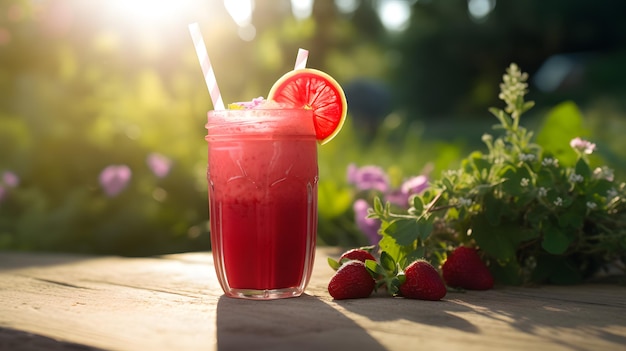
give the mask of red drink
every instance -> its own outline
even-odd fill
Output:
[[[219,281],[227,296],[247,298],[265,299],[300,296],[309,280],[313,264],[317,222],[317,144],[311,111],[300,109],[253,109],[240,110],[210,111],[208,117],[208,172],[212,251]]]

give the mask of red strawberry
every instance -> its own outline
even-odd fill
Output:
[[[400,292],[402,296],[407,298],[436,301],[441,299],[446,295],[447,291],[444,283],[436,269],[428,262],[424,260],[417,260],[412,263],[404,270],[406,280],[400,286]]]
[[[371,260],[376,261],[373,255],[372,255],[366,250],[362,248],[358,248],[356,249],[352,249],[345,252],[341,255],[338,261],[336,261],[329,257],[327,262],[332,269],[337,270],[341,267],[341,265],[349,261],[353,260],[357,260],[363,262],[367,260]]]
[[[357,260],[363,262],[367,260],[376,260],[373,255],[367,251],[363,249],[352,249],[342,254],[338,262],[342,262],[345,258],[345,260]]]
[[[340,267],[330,281],[328,286],[328,290],[331,296],[337,300],[343,299],[362,298],[368,297],[373,292],[375,285],[375,281],[367,270],[363,262],[357,260],[353,260],[347,262]]]
[[[492,288],[494,284],[494,280],[491,273],[479,256],[476,249],[460,246],[451,253],[442,267],[443,278],[448,285],[452,287],[461,288],[471,290],[487,290]]]

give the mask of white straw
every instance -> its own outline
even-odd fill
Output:
[[[296,60],[294,70],[300,69],[304,69],[306,66],[307,61],[309,52],[305,49],[299,48]]]
[[[213,69],[205,45],[198,23],[189,24],[189,29],[205,80],[215,110],[224,110],[225,108]]]

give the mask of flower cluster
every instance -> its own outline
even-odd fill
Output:
[[[401,209],[409,209],[409,200],[412,195],[419,194],[428,188],[428,178],[425,174],[412,177],[403,181],[399,187],[393,187],[391,183],[389,175],[380,167],[372,165],[364,166],[359,168],[354,164],[350,164],[347,169],[347,177],[348,183],[354,186],[359,193],[353,205],[356,225],[365,235],[371,244],[376,245],[380,239],[379,228],[380,230],[380,220],[367,217],[368,212],[371,208],[371,202],[374,196],[380,196],[395,207]]]
[[[123,164],[118,165],[109,165],[102,170],[99,176],[99,182],[105,194],[109,197],[116,197],[125,189],[130,182],[132,177],[132,172],[128,165]],[[150,153],[145,160],[150,169],[157,178],[165,178],[169,173],[172,166],[172,160],[162,154],[156,153]]]

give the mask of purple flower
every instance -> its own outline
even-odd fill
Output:
[[[375,166],[366,166],[358,168],[353,164],[348,166],[347,174],[348,182],[355,185],[358,190],[376,190],[384,193],[389,190],[389,180],[387,175],[382,168]]]
[[[570,146],[575,150],[581,153],[586,154],[592,154],[596,147],[596,144],[580,138],[581,137],[576,137],[570,141]]]
[[[379,220],[374,218],[367,218],[367,212],[370,207],[367,201],[363,199],[358,199],[353,203],[353,208],[355,215],[355,221],[358,228],[364,233],[371,245],[377,245],[380,239],[380,235],[378,233],[381,224]]]
[[[424,175],[420,175],[411,178],[407,180],[402,184],[401,189],[401,193],[409,195],[418,194],[422,192],[428,188],[428,177]]]
[[[400,190],[396,189],[391,191],[390,191],[386,194],[385,195],[385,201],[387,201],[397,206],[404,207],[406,208],[408,204],[409,194],[403,192]]]
[[[407,208],[409,199],[411,195],[418,194],[422,192],[428,188],[428,178],[423,175],[419,176],[413,177],[405,181],[402,185],[400,189],[396,189],[388,191],[385,195],[385,200],[395,205]]]
[[[111,165],[107,167],[100,173],[99,178],[100,183],[107,196],[112,197],[116,196],[126,187],[129,182],[131,178],[132,173],[129,167],[125,165]]]
[[[18,176],[13,172],[9,171],[5,171],[3,174],[2,180],[5,185],[9,187],[17,187],[19,184],[20,180]]]
[[[352,163],[348,165],[347,170],[347,180],[349,184],[356,184],[357,175],[359,171],[358,167],[353,163]]]
[[[150,153],[147,157],[147,162],[148,166],[151,170],[158,178],[166,177],[170,170],[172,165],[172,161],[167,157],[161,154],[157,153]]]

